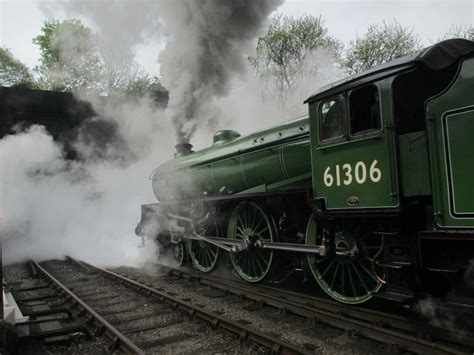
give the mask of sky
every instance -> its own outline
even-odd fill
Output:
[[[308,14],[317,16],[321,15],[331,35],[339,39],[346,44],[365,33],[369,24],[396,21],[403,25],[413,29],[419,36],[423,44],[429,45],[435,42],[453,26],[472,26],[474,22],[474,0],[454,0],[438,1],[420,0],[376,1],[342,0],[325,1],[317,0],[287,0],[277,11],[286,15],[299,16]],[[50,19],[41,9],[45,4],[54,9],[55,0],[0,0],[0,45],[9,48],[14,55],[31,68],[38,64],[39,53],[38,46],[32,43],[32,38],[40,33],[41,26],[45,20]],[[148,41],[136,47],[137,60],[151,74],[159,74],[158,54],[163,47],[163,43]],[[95,27],[87,19],[81,18],[88,26]],[[65,19],[64,14],[54,17],[58,19]]]

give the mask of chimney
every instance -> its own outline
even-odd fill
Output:
[[[175,147],[176,150],[175,157],[179,157],[188,155],[193,152],[192,149],[193,145],[189,143],[184,142],[182,143],[178,143]]]

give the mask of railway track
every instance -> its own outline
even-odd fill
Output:
[[[50,285],[58,290],[61,295],[67,298],[75,304],[80,309],[79,313],[88,315],[87,323],[89,324],[94,323],[98,330],[95,335],[104,334],[107,336],[114,342],[110,349],[112,351],[120,349],[129,354],[144,354],[144,352],[120,331],[116,328],[114,326],[74,293],[66,286],[45,269],[36,262],[32,261],[32,265],[36,272],[38,272]]]
[[[154,287],[164,287],[174,279],[178,280],[182,279],[237,295],[243,299],[253,300],[259,306],[267,305],[317,322],[321,322],[343,330],[350,334],[370,339],[387,344],[391,344],[401,349],[418,353],[434,354],[457,353],[472,353],[474,349],[474,336],[461,330],[457,331],[443,327],[438,327],[428,324],[422,320],[353,306],[350,307],[320,298],[282,290],[272,287],[250,284],[206,274],[180,270],[160,265],[161,270],[166,269],[168,278],[159,277]],[[139,272],[134,275],[143,278]]]
[[[3,278],[8,310],[7,323],[2,324],[2,347],[8,353],[16,354],[45,353],[68,353],[73,354],[96,353],[106,353],[111,346],[110,340],[101,336],[93,336],[97,328],[88,323],[86,318],[77,312],[68,300],[65,292],[60,292],[54,282],[50,284],[38,277],[38,271],[33,262],[17,264],[4,267]]]
[[[328,342],[341,338],[354,353],[372,352],[376,353],[395,354],[403,350],[425,354],[472,353],[474,342],[471,337],[424,324],[404,317],[356,307],[348,307],[337,303],[266,286],[258,286],[205,274],[167,268],[165,273],[158,277],[145,275],[139,269],[123,268],[114,271],[108,270],[77,260],[71,259],[67,261],[53,261],[40,264],[31,261],[32,268],[57,295],[68,299],[74,306],[72,311],[87,321],[83,325],[94,329],[93,335],[104,335],[110,338],[109,350],[132,354],[186,352],[262,353],[300,354],[305,353],[333,353],[339,350],[322,345],[318,335],[324,334]],[[265,318],[263,323],[246,315],[257,313]],[[363,341],[381,345],[364,350]],[[195,296],[201,292],[202,297]]]
[[[49,262],[41,264],[33,263],[39,274],[49,283],[75,302],[82,312],[89,314],[89,322],[94,322],[100,331],[113,340],[113,349],[120,349],[126,353],[141,354],[148,353],[199,352],[212,353],[216,352],[235,353],[262,353],[295,354],[310,353],[307,349],[285,341],[281,338],[266,334],[242,322],[231,320],[218,313],[209,311],[184,299],[169,294],[110,271],[73,260],[67,262]]]
[[[411,351],[432,353],[438,351],[443,352],[458,351],[452,344],[462,344],[470,354],[474,349],[474,333],[468,334],[464,332],[431,325],[421,320],[354,306],[348,306],[318,297],[314,297],[266,286],[255,286],[232,280],[224,279],[210,275],[196,275],[172,268],[169,273],[181,277],[195,278],[199,283],[243,295],[258,302],[281,308],[299,315],[315,319],[374,340],[396,345]]]

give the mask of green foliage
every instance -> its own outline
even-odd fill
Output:
[[[35,70],[40,74],[40,81],[44,88],[62,91],[77,91],[89,94],[111,95],[118,96],[129,94],[133,96],[144,95],[147,89],[154,83],[154,79],[149,77],[134,60],[134,53],[131,49],[119,48],[109,48],[101,41],[98,35],[89,28],[83,25],[81,21],[74,19],[61,21],[46,21],[41,30],[41,34],[34,38],[33,42],[40,46],[41,63]]]
[[[474,41],[474,27],[470,26],[454,26],[449,29],[449,30],[443,37],[439,39],[439,41],[456,38],[460,38],[469,40]]]
[[[79,91],[87,93],[101,93],[102,89],[101,80],[103,69],[98,50],[98,36],[85,26],[78,20],[53,21],[46,21],[41,29],[42,33],[33,39],[33,43],[39,45],[41,57],[40,64],[35,70],[39,73],[41,84],[47,89],[63,91]]]
[[[420,49],[419,39],[409,28],[401,26],[397,21],[391,24],[384,23],[381,25],[370,25],[365,35],[351,42],[345,54],[345,58],[341,60],[341,64],[348,74],[352,74],[359,73],[394,59],[414,52]]]
[[[288,16],[277,15],[272,17],[266,35],[258,40],[256,56],[248,59],[260,77],[270,85],[270,95],[278,94],[278,102],[284,105],[288,95],[294,90],[303,76],[314,76],[321,68],[321,62],[317,56],[337,56],[342,46],[340,42],[329,36],[327,30],[321,17],[316,17],[307,15],[299,18]]]
[[[158,77],[156,76],[151,77],[147,75],[139,77],[134,80],[129,82],[126,88],[124,93],[128,96],[137,97],[142,97],[155,91],[163,91],[165,90],[162,85]]]
[[[29,70],[27,66],[14,57],[12,53],[8,49],[4,47],[0,47],[0,86],[20,86],[30,88],[37,88],[38,86]]]

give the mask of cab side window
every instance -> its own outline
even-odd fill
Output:
[[[342,97],[337,97],[322,102],[319,107],[319,111],[320,141],[325,141],[332,140],[344,137],[345,104]]]
[[[380,130],[381,126],[381,119],[379,99],[379,94],[376,86],[371,85],[352,91],[349,97],[350,117],[350,131],[352,135]]]

